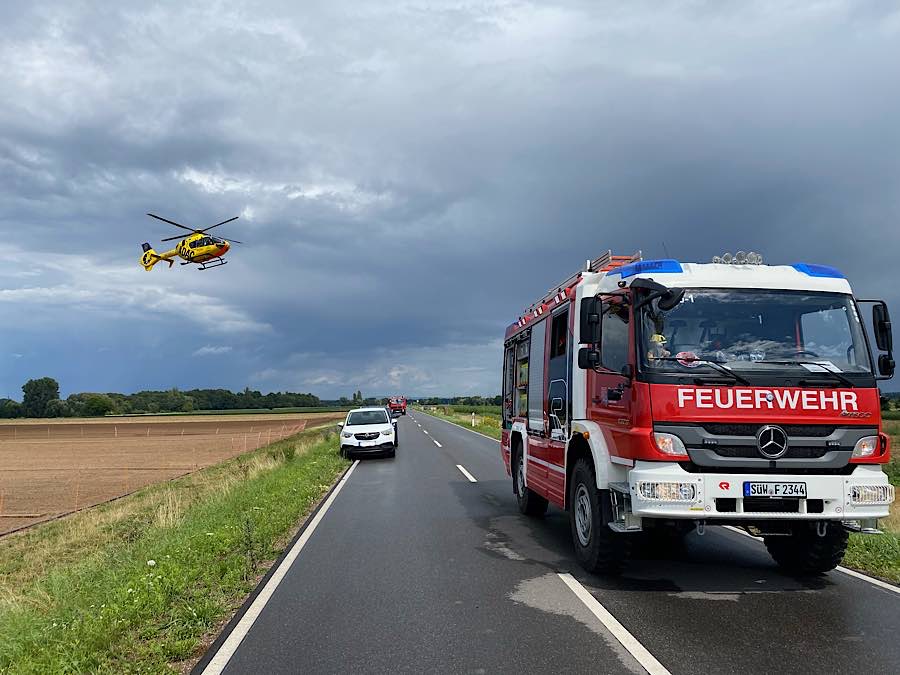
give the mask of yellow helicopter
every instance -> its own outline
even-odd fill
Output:
[[[198,269],[202,270],[222,266],[228,262],[222,257],[228,252],[232,243],[243,243],[235,240],[228,241],[223,238],[207,234],[207,231],[238,219],[237,216],[203,229],[194,229],[148,212],[148,216],[193,233],[187,236],[182,235],[161,239],[164,242],[182,239],[175,248],[158,254],[148,242],[142,245],[143,253],[140,260],[141,264],[147,271],[151,271],[155,264],[161,261],[168,262],[170,269],[173,265],[175,257],[179,257],[185,261],[181,265],[198,264]]]

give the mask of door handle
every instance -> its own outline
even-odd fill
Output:
[[[607,401],[619,401],[622,399],[624,391],[624,385],[619,385],[617,388],[607,389]]]

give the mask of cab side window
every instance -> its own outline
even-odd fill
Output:
[[[628,307],[624,305],[604,305],[606,312],[603,318],[601,341],[601,363],[603,367],[620,374],[629,361],[629,314]]]

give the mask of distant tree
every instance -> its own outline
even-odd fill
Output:
[[[71,411],[65,402],[57,398],[51,400],[47,403],[44,416],[42,417],[52,418],[67,417],[71,416]]]
[[[0,399],[0,418],[7,419],[22,417],[23,413],[22,405],[17,401],[10,399]]]
[[[115,410],[115,405],[112,399],[108,396],[104,394],[86,394],[84,397],[84,403],[81,412],[84,416],[93,417],[98,417],[107,415]]]
[[[24,395],[22,407],[25,417],[49,417],[48,408],[52,401],[59,401],[59,384],[55,379],[48,377],[30,380],[22,387]]]

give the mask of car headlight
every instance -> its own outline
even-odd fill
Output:
[[[880,440],[878,436],[868,436],[860,439],[857,442],[852,453],[852,458],[865,458],[874,456],[878,450]]]
[[[687,457],[688,454],[683,442],[679,437],[673,434],[665,433],[654,433],[654,439],[656,446],[659,450],[663,454],[675,457]]]
[[[389,429],[391,430],[383,430],[382,429],[381,434],[385,436],[389,436],[393,434],[393,429]]]
[[[345,432],[341,434],[343,437],[348,439],[354,436],[352,435],[354,434],[347,432]]]

